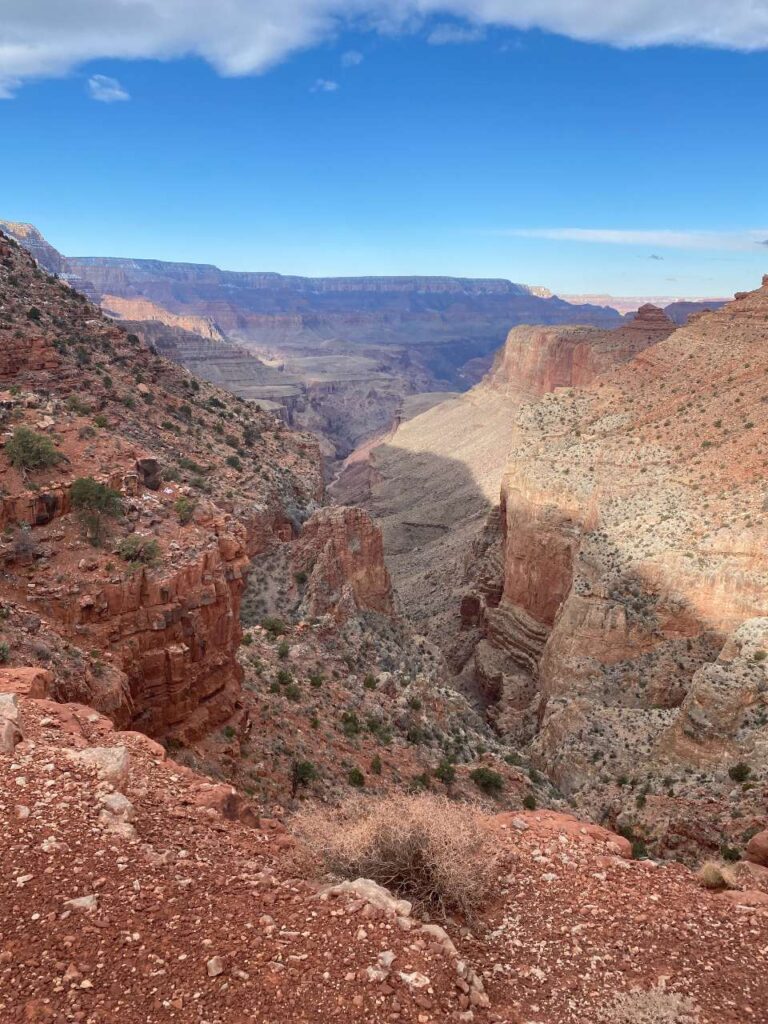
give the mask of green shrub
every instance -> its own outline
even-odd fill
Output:
[[[286,659],[290,651],[290,646],[287,641],[284,640],[278,645],[277,652],[279,659]]]
[[[161,553],[157,540],[136,534],[132,534],[122,540],[118,546],[117,553],[125,560],[132,563],[140,563],[146,565],[154,565],[159,560]]]
[[[284,622],[280,619],[276,617],[267,617],[262,619],[260,625],[270,634],[273,639],[285,633],[286,629]]]
[[[83,402],[79,396],[73,394],[69,396],[66,401],[66,405],[69,411],[79,415],[86,415],[91,413],[92,409],[87,403]]]
[[[20,426],[14,432],[11,438],[5,445],[5,452],[11,464],[18,469],[33,470],[52,467],[63,461],[64,457],[57,449],[51,439],[24,426]]]
[[[83,477],[75,480],[71,488],[70,495],[73,507],[78,511],[90,542],[98,547],[102,542],[104,531],[104,520],[108,518],[117,518],[122,514],[123,508],[121,496],[118,492],[90,477]]]
[[[176,501],[174,506],[181,525],[186,525],[190,523],[193,517],[197,502],[185,495],[181,495]]]
[[[37,306],[33,306],[28,310],[27,314],[27,318],[35,322],[40,322],[42,315],[40,310]]]
[[[286,698],[292,702],[297,703],[301,700],[301,689],[294,683],[290,683],[284,690]]]
[[[364,677],[363,684],[364,688],[368,690],[375,690],[377,685],[376,678],[371,674],[369,674]]]
[[[355,712],[346,711],[341,716],[342,727],[344,734],[348,737],[356,736],[361,730],[359,719]]]
[[[447,758],[443,758],[440,762],[434,773],[436,778],[445,785],[449,786],[455,781],[456,775],[456,771],[454,766]]]
[[[498,773],[484,765],[482,765],[470,772],[470,777],[477,787],[486,794],[495,796],[499,794],[503,788],[504,784],[503,777]]]
[[[372,774],[379,776],[382,774],[382,762],[380,757],[377,753],[372,759],[370,766],[370,770]]]
[[[241,471],[242,467],[242,463],[238,456],[233,454],[227,457],[225,461],[227,465],[236,470]]]
[[[524,809],[531,810],[535,810],[537,806],[537,802],[535,796],[532,794],[526,794],[522,801]]]
[[[10,657],[10,648],[8,643],[3,640],[0,644],[0,664],[4,664],[7,663]]]
[[[354,767],[347,772],[347,780],[350,785],[357,788],[362,788],[365,784],[365,778],[360,768]]]
[[[277,682],[283,685],[288,685],[293,681],[293,677],[291,673],[288,669],[282,668],[278,670],[276,677]]]
[[[318,775],[316,768],[312,762],[305,760],[293,761],[291,775],[291,796],[295,797],[300,787],[309,785],[313,781],[317,779]]]
[[[729,777],[734,781],[739,782],[745,782],[749,777],[751,773],[751,769],[745,762],[739,762],[729,768],[728,773]]]

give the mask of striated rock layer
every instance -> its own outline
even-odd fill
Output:
[[[474,594],[484,639],[473,664],[486,686],[494,682],[499,724],[520,742],[530,743],[535,760],[567,795],[595,814],[607,814],[671,850],[687,852],[698,846],[743,845],[768,781],[768,633],[766,629],[768,571],[763,449],[768,427],[763,385],[768,365],[768,278],[762,288],[696,320],[640,353],[631,363],[603,374],[588,389],[560,391],[522,408],[502,487],[500,543],[503,587],[498,607]]]
[[[240,602],[251,558],[277,540],[291,538],[322,493],[318,445],[224,393],[197,382],[114,325],[67,286],[43,274],[20,248],[0,236],[0,379],[9,390],[0,393],[0,485],[3,633],[10,665],[39,647],[37,658],[52,670],[51,694],[59,699],[78,699],[107,714],[121,727],[133,726],[153,735],[200,735],[231,715],[243,674],[236,657],[241,635]],[[85,477],[111,488],[120,506],[120,515],[100,517],[95,540],[93,520],[73,506],[72,484]],[[54,454],[46,468],[13,464],[7,445],[21,427],[46,440]]]

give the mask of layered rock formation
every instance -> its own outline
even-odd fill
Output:
[[[359,610],[370,610],[386,615],[394,614],[393,590],[389,574],[385,566],[381,533],[366,512],[357,508],[326,508],[318,511],[307,521],[293,550],[293,561],[299,573],[306,577],[306,587],[302,601],[302,610],[307,617],[315,617],[331,611],[337,616],[348,616]]]
[[[501,490],[503,593],[489,601],[477,590],[473,597],[484,636],[473,665],[495,697],[500,728],[531,746],[536,761],[570,797],[597,814],[608,813],[668,849],[683,852],[724,842],[739,849],[759,809],[768,766],[764,623],[767,574],[760,438],[768,431],[763,392],[768,281],[761,289],[695,321],[644,351],[625,367],[604,373],[589,389],[562,391],[523,407]],[[708,827],[694,827],[699,816]]]
[[[458,634],[455,612],[466,589],[463,581],[466,558],[480,559],[480,552],[471,555],[475,543],[484,543],[491,563],[480,573],[490,580],[498,575],[498,546],[480,540],[485,517],[498,501],[499,487],[516,434],[519,409],[552,389],[588,383],[604,368],[632,359],[642,349],[670,335],[675,325],[657,308],[649,306],[616,330],[608,331],[581,326],[513,328],[484,382],[460,397],[454,397],[404,421],[375,446],[367,445],[347,461],[341,474],[330,490],[338,502],[365,504],[383,528],[388,564],[410,617],[460,663],[466,657],[467,633]]]
[[[511,324],[576,322],[612,326],[621,322],[616,310],[595,306],[572,306],[541,289],[506,281],[432,277],[302,278],[269,273],[235,273],[204,265],[166,263],[162,261],[63,257],[30,225],[6,224],[7,230],[39,258],[41,265],[66,277],[107,311],[127,320],[145,319],[154,326],[162,323],[176,335],[166,354],[204,377],[285,416],[289,422],[319,434],[331,459],[344,459],[358,444],[388,428],[405,397],[420,391],[464,389],[478,381]],[[190,329],[208,339],[233,345],[204,351],[182,333]],[[268,367],[242,359],[242,347]]]
[[[304,514],[321,495],[319,453],[312,439],[289,433],[273,420],[196,381],[107,320],[67,286],[45,276],[15,244],[0,239],[0,277],[3,391],[0,404],[5,449],[0,453],[1,501],[5,658],[13,665],[40,641],[40,656],[53,666],[52,696],[86,701],[124,727],[130,724],[154,735],[201,735],[231,714],[243,676],[236,657],[240,638],[239,607],[250,558],[279,538],[291,538]],[[99,547],[88,542],[95,520],[73,505],[72,486],[80,478],[110,488],[121,513],[99,519]],[[11,460],[9,444],[23,427],[52,453],[41,466]]]
[[[689,856],[708,848],[741,849],[756,825],[767,760],[764,732],[767,715],[760,640],[743,656],[733,653],[758,629],[764,606],[762,461],[755,443],[767,426],[760,388],[768,291],[765,287],[678,330],[662,312],[650,306],[614,333],[584,329],[516,328],[483,385],[406,423],[367,457],[367,474],[354,462],[351,487],[382,522],[388,564],[410,614],[447,655],[461,688],[473,696],[503,738],[526,749],[565,796],[589,813],[635,831],[658,849]],[[494,510],[498,482],[502,480],[500,509]],[[344,473],[334,491],[344,499]]]
[[[609,331],[580,326],[558,327],[519,327],[510,332],[506,342],[495,358],[494,364],[484,383],[487,387],[503,390],[524,399],[537,398],[560,387],[588,387],[598,374],[614,366],[628,361],[649,346],[665,339],[675,328],[674,322],[658,307],[647,303],[620,328]]]

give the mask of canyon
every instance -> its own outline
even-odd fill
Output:
[[[510,326],[519,323],[582,323],[616,327],[622,318],[614,309],[588,304],[571,305],[543,289],[507,281],[428,277],[306,278],[269,273],[228,272],[209,265],[171,263],[157,260],[62,256],[32,225],[0,220],[0,227],[23,245],[50,272],[59,274],[112,316],[131,323],[130,330],[151,341],[159,351],[201,376],[284,417],[289,424],[319,435],[331,470],[363,441],[389,427],[405,398],[418,392],[464,390],[482,376]]]
[[[768,938],[768,709],[764,446],[768,283],[680,326],[651,304],[609,329],[587,323],[514,325],[482,381],[446,398],[426,362],[422,393],[397,394],[389,417],[350,454],[332,486],[324,485],[323,452],[332,443],[292,427],[310,390],[220,335],[220,319],[188,310],[171,322],[124,319],[156,308],[114,305],[124,327],[75,288],[41,239],[0,236],[0,818],[0,1014],[10,1021],[251,1024],[290,1020],[589,1024],[658,1019],[676,1024],[744,1024],[768,998],[763,956]],[[487,880],[486,901],[474,914],[413,900],[398,877],[350,872],[340,882],[302,833],[303,815],[323,807],[345,843],[360,842],[354,816],[388,798],[402,800],[401,828],[415,808],[427,808],[416,866],[425,872],[428,841],[462,816],[479,853],[460,867]],[[230,386],[252,360],[273,386],[297,388],[278,413]],[[185,346],[227,389],[179,366]],[[466,285],[440,282],[434,294],[466,294]],[[397,285],[369,282],[371,290],[403,299]],[[364,392],[337,391],[339,411]],[[334,454],[355,444],[356,427]]]
[[[768,760],[764,535],[765,530],[762,443],[768,424],[762,392],[768,283],[716,311],[696,314],[682,329],[650,305],[619,330],[608,332],[578,327],[514,328],[485,381],[465,394],[419,414],[349,463],[332,489],[340,502],[355,497],[382,525],[387,563],[412,620],[442,649],[455,675],[455,683],[494,723],[499,735],[525,752],[580,812],[624,830],[659,852],[695,858],[702,849],[738,851],[762,821]]]

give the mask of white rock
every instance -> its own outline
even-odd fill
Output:
[[[113,747],[93,747],[74,752],[68,752],[71,759],[81,764],[95,768],[100,778],[117,786],[125,782],[129,774],[130,762],[130,756],[126,747],[121,746]]]
[[[320,894],[336,895],[349,894],[365,900],[369,903],[394,915],[407,918],[411,915],[412,905],[409,901],[398,899],[388,890],[371,879],[359,878],[353,881],[345,881],[323,889]]]
[[[224,973],[224,964],[223,959],[219,956],[215,956],[208,960],[206,965],[208,976],[214,978]]]
[[[419,972],[415,971],[410,973],[399,972],[399,977],[407,986],[413,990],[419,990],[428,987],[431,983],[429,978]]]
[[[67,909],[74,910],[81,910],[89,912],[96,910],[98,905],[98,898],[97,894],[91,894],[84,896],[70,899],[65,901],[64,905]]]

